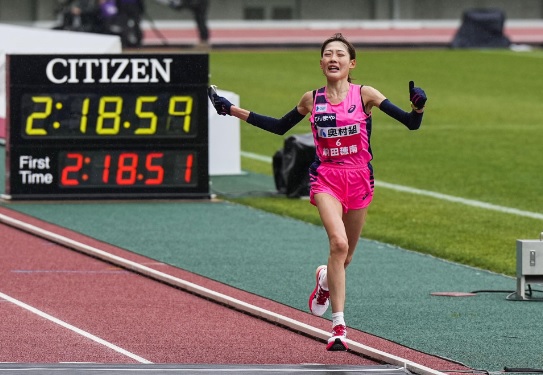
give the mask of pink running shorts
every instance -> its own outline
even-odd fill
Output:
[[[374,180],[372,168],[369,164],[367,167],[353,166],[343,166],[326,163],[321,163],[315,171],[312,166],[310,173],[310,202],[315,206],[314,195],[320,193],[326,193],[337,199],[342,205],[344,213],[353,210],[365,208],[370,204],[373,198],[374,188]]]

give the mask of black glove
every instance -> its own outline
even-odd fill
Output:
[[[230,115],[230,109],[232,105],[233,104],[226,99],[226,98],[219,96],[216,92],[216,86],[210,86],[208,89],[208,95],[214,107],[219,115]]]
[[[425,92],[421,88],[417,87],[414,86],[414,81],[410,81],[409,84],[409,89],[410,99],[413,109],[419,110],[423,108],[424,108],[427,98]]]

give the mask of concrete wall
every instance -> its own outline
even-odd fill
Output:
[[[209,20],[244,20],[248,14],[262,14],[265,19],[273,19],[274,15],[287,15],[293,19],[312,20],[460,20],[463,10],[471,8],[499,8],[505,11],[507,19],[543,20],[543,0],[336,0],[332,2],[328,0],[210,0]],[[37,21],[55,21],[54,10],[57,4],[57,0],[0,0],[0,23],[31,23]],[[189,10],[175,11],[152,0],[145,0],[148,14],[154,20],[192,20],[192,15]]]

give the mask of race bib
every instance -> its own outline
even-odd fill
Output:
[[[321,147],[324,156],[333,157],[350,155],[358,153],[360,141],[360,124],[353,124],[340,127],[335,127],[321,126],[317,125],[318,142]],[[334,123],[335,121],[335,115],[334,117]]]

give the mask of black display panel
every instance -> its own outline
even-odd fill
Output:
[[[6,60],[7,84],[6,193],[7,199],[123,198],[209,198],[208,145],[208,107],[207,93],[209,70],[208,54],[159,55],[8,55]]]

